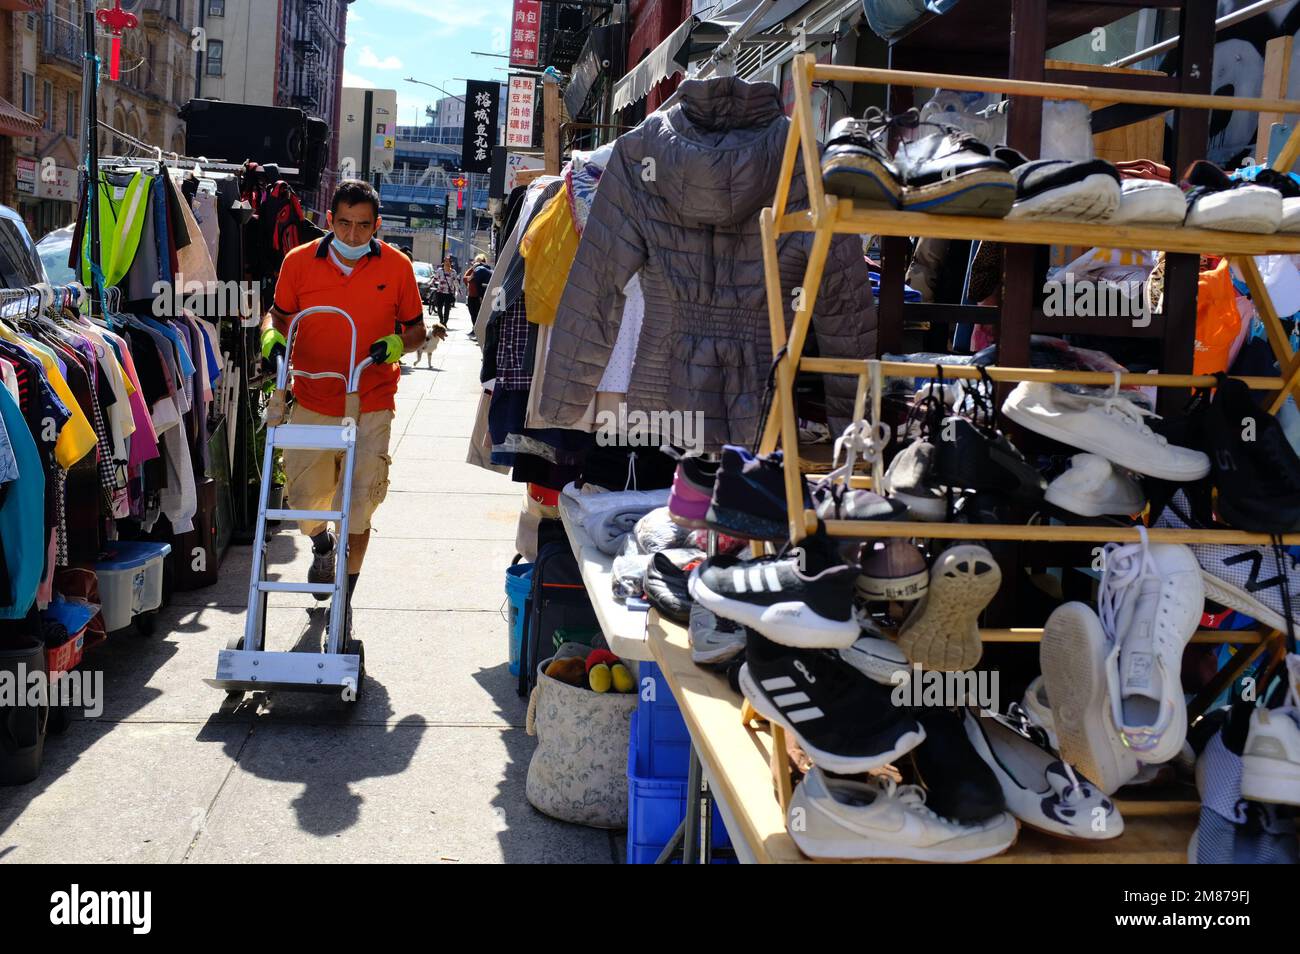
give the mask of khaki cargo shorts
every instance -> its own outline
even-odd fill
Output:
[[[388,494],[390,468],[389,443],[394,410],[362,413],[358,422],[351,504],[349,508],[349,534],[358,534],[370,530],[373,512]],[[342,509],[343,453],[324,450],[285,449],[282,455],[287,484],[286,492],[291,508],[302,510],[333,510]],[[323,415],[296,404],[289,415],[293,424],[339,426],[342,418]],[[300,531],[310,536],[326,528],[325,522],[300,521]]]

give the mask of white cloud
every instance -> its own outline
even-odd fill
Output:
[[[369,46],[363,46],[360,56],[360,65],[364,68],[387,70],[399,70],[403,68],[402,61],[396,56],[389,56],[381,60]]]
[[[343,76],[343,85],[348,87],[369,88],[376,88],[376,84],[372,81],[349,70],[345,69]]]

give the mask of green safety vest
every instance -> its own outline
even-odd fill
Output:
[[[121,188],[111,185],[103,173],[96,189],[99,205],[100,245],[100,263],[106,288],[116,286],[126,274],[135,258],[149,211],[149,194],[152,178],[137,170],[120,196],[117,191]],[[91,239],[88,221],[81,256],[81,269],[83,282],[88,288],[93,283],[90,262]]]

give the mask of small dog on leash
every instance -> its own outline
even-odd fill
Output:
[[[432,369],[432,358],[440,343],[446,339],[448,332],[447,327],[435,322],[426,333],[425,341],[415,352],[415,361],[414,366],[418,367],[422,359],[427,357],[428,365]]]

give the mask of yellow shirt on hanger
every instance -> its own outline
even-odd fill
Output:
[[[44,347],[12,332],[0,324],[0,337],[23,348],[39,360],[43,366],[52,388],[72,416],[58,434],[55,446],[55,460],[66,470],[79,461],[97,446],[98,439],[93,427],[75,399],[69,386],[60,371],[55,356]]]
[[[524,289],[528,320],[540,325],[553,324],[569,271],[577,253],[579,238],[572,216],[566,184],[544,206],[530,224],[519,244],[519,253],[525,260]]]

